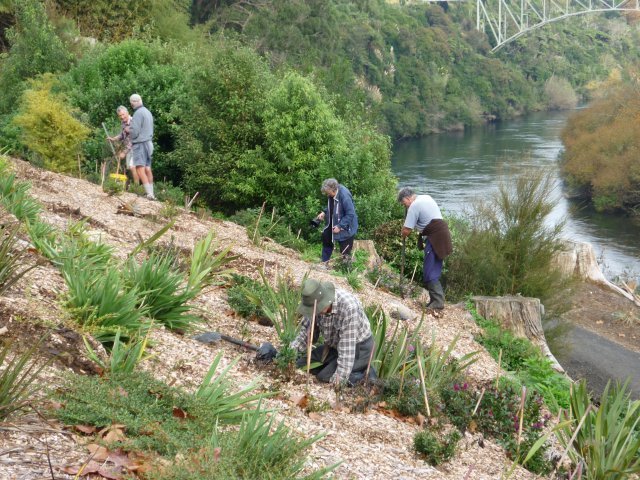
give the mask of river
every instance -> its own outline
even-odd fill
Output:
[[[563,235],[567,238],[591,243],[595,250],[602,270],[609,279],[620,276],[637,279],[640,272],[640,222],[633,222],[627,216],[599,214],[592,209],[565,197],[558,167],[558,157],[562,150],[560,135],[570,112],[538,112],[515,120],[466,129],[462,132],[446,133],[397,143],[394,147],[392,166],[401,186],[412,186],[417,192],[430,194],[445,212],[463,214],[476,198],[491,195],[501,180],[508,179],[528,168],[550,168],[554,175],[555,187],[553,201],[556,205],[548,219],[549,223],[565,220]],[[600,392],[609,378],[631,378],[632,395],[640,399],[639,355],[577,326],[569,325],[561,319],[551,319],[544,328],[563,324],[561,328],[554,328],[549,341],[552,351],[573,378],[586,378],[591,388]]]
[[[422,193],[429,193],[445,212],[463,213],[476,198],[491,194],[501,179],[514,175],[526,168],[550,167],[556,174],[555,207],[548,221],[554,222],[564,218],[566,222],[563,235],[571,239],[588,242],[593,245],[604,273],[610,280],[620,275],[636,279],[640,273],[640,222],[632,222],[627,216],[600,214],[577,202],[565,198],[556,160],[563,149],[560,134],[570,112],[558,112],[540,112],[513,120],[468,129],[463,132],[445,133],[397,143],[394,147],[391,167],[399,180],[400,186],[410,186]]]

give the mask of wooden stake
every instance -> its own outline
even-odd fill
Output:
[[[411,283],[413,282],[417,268],[418,264],[417,262],[414,267],[414,268],[410,282]]]
[[[314,300],[313,312],[311,322],[307,344],[307,388],[309,387],[310,375],[310,369],[312,346],[316,314],[317,304],[317,300]]]
[[[266,200],[262,205],[261,210],[258,217],[254,231],[252,242],[255,244],[257,236],[259,225],[259,223],[264,212],[266,204]]]
[[[368,362],[367,368],[365,374],[365,385],[368,385],[369,373],[375,348],[375,344],[372,348]]]
[[[399,392],[398,396],[401,397],[403,392],[404,377],[405,377],[406,364],[407,363],[403,364],[401,374],[401,379],[399,388]]]
[[[471,416],[473,417],[476,413],[478,409],[485,392],[485,388],[483,387],[479,398],[473,411]]]
[[[519,446],[521,442],[521,437],[523,426],[524,409],[527,389],[526,390],[526,386],[522,386],[521,402],[520,406],[519,415],[519,424],[517,441],[517,445]]]
[[[502,349],[499,350],[498,367],[498,372],[496,380],[496,390],[498,389],[499,385],[499,381],[501,373],[501,365]]]
[[[417,358],[421,380],[424,399],[427,413],[427,417],[430,417],[430,411],[427,393],[425,382],[424,374],[422,366],[421,358]]]

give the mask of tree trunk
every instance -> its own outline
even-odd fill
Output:
[[[380,257],[377,253],[374,242],[371,240],[355,240],[353,248],[354,252],[358,250],[365,250],[368,254],[368,261],[367,268],[370,270],[380,265],[382,261]]]
[[[478,313],[485,318],[494,320],[517,336],[527,338],[540,347],[543,354],[552,361],[553,368],[561,373],[565,371],[548,348],[541,322],[544,308],[541,304],[539,299],[519,296],[491,297],[477,296],[472,298]]]

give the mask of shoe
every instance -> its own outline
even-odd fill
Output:
[[[428,307],[425,309],[425,313],[434,317],[435,318],[441,318],[444,314],[444,308],[434,308]]]
[[[146,195],[145,196],[146,199],[154,201],[157,200],[155,196],[153,195],[148,194]]]

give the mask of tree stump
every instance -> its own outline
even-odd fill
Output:
[[[368,254],[368,260],[367,269],[371,270],[376,267],[380,265],[382,261],[380,257],[377,253],[374,242],[371,240],[355,240],[353,249],[354,251],[361,250],[365,250]]]
[[[565,246],[564,250],[558,253],[554,259],[554,263],[564,276],[569,277],[574,277],[605,286],[627,298],[638,306],[640,306],[640,300],[637,299],[634,294],[614,284],[607,279],[602,272],[597,262],[593,248],[590,243],[565,240]]]
[[[540,347],[544,356],[551,360],[553,368],[561,373],[565,371],[549,350],[541,323],[541,317],[543,313],[543,307],[538,298],[517,296],[491,297],[481,296],[471,297],[477,311],[484,318],[496,320],[502,327],[507,329],[519,337],[527,338]]]

